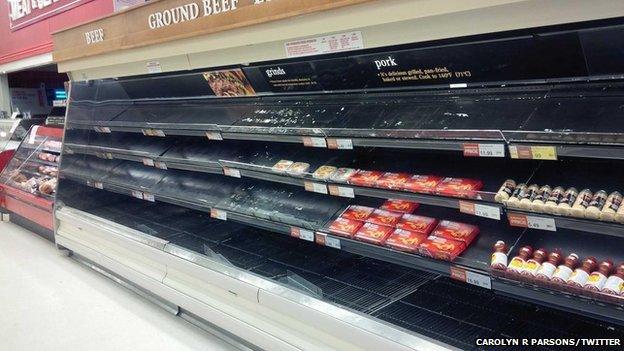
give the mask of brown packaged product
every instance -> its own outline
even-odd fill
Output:
[[[599,219],[601,210],[606,202],[607,194],[605,190],[601,190],[593,194],[592,199],[589,204],[585,211],[585,217],[593,219]]]
[[[603,289],[602,287],[601,292],[614,295],[624,295],[624,261],[617,266],[615,273],[610,276],[605,283]]]
[[[546,250],[542,248],[535,250],[532,258],[526,261],[521,272],[522,276],[535,276],[538,270],[546,259],[548,254]]]
[[[507,251],[508,253],[508,248],[504,241],[499,240],[494,244],[493,248],[493,252],[491,258],[491,269],[505,270],[507,266],[508,260]]]
[[[531,246],[525,246],[520,248],[518,256],[515,256],[510,262],[507,268],[507,271],[514,273],[520,274],[524,268],[524,265],[528,259],[532,256],[533,250]]]
[[[555,208],[555,213],[561,215],[570,215],[571,209],[577,198],[579,194],[577,188],[571,187],[566,190],[558,204],[556,210]]]
[[[561,284],[565,284],[566,283],[576,267],[578,266],[578,262],[579,258],[577,254],[571,252],[565,259],[563,264],[559,265],[555,271],[551,280],[553,282]]]
[[[615,221],[615,216],[617,212],[621,206],[623,198],[621,192],[615,191],[608,196],[600,214],[600,220],[607,221]]]
[[[584,285],[584,288],[593,291],[600,291],[604,286],[608,278],[612,272],[614,267],[612,260],[605,260],[598,265],[598,269],[592,272],[589,277],[587,281]]]
[[[549,198],[552,192],[552,188],[550,186],[546,185],[540,188],[532,202],[531,206],[531,210],[537,212],[544,212],[545,201]]]
[[[565,191],[562,187],[558,186],[558,187],[554,188],[550,195],[545,201],[543,212],[547,213],[554,214],[560,201],[563,197]]]
[[[539,190],[539,186],[535,184],[529,186],[525,192],[521,195],[519,204],[517,205],[521,208],[526,210],[530,210],[533,199],[535,198]]]
[[[597,266],[597,259],[591,256],[584,259],[579,267],[576,268],[566,283],[571,286],[580,287],[584,286],[587,281],[589,277],[589,274],[595,270]]]
[[[517,185],[509,199],[507,200],[506,205],[511,208],[518,208],[519,206],[520,199],[524,194],[528,188],[526,184],[522,183]]]
[[[561,263],[562,257],[561,253],[557,249],[548,255],[548,260],[541,265],[535,275],[537,279],[549,281],[552,278],[559,264]]]
[[[623,223],[624,223],[624,206],[621,205],[616,214],[614,218],[616,222]]]
[[[583,189],[579,194],[570,211],[571,216],[583,218],[585,213],[585,211],[592,199],[593,195],[590,189]]]
[[[507,179],[502,185],[495,196],[495,201],[503,203],[508,200],[513,193],[515,188],[517,184],[516,183],[513,179]]]

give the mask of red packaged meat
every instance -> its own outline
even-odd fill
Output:
[[[397,212],[388,211],[379,209],[375,209],[371,215],[366,219],[366,222],[382,225],[394,227],[398,223],[401,218],[402,214]]]
[[[435,190],[437,194],[448,196],[463,197],[474,197],[477,191],[481,190],[483,184],[481,180],[469,179],[457,178],[453,178],[447,177],[442,180],[437,186]]]
[[[385,172],[382,177],[378,179],[375,183],[375,187],[381,188],[394,189],[402,189],[404,184],[412,175],[405,173],[399,173]]]
[[[338,218],[333,221],[329,227],[329,231],[334,234],[351,238],[362,226],[364,223],[360,221],[343,218]]]
[[[469,246],[472,241],[476,238],[480,231],[478,227],[473,225],[462,223],[444,220],[439,223],[439,224],[434,230],[431,235],[435,236],[464,242],[466,246]]]
[[[351,176],[348,180],[349,184],[361,186],[371,187],[375,186],[376,181],[382,177],[384,173],[377,171],[373,171],[359,170],[355,175]]]
[[[386,226],[367,222],[363,224],[361,228],[357,232],[354,237],[354,238],[358,240],[376,244],[380,245],[383,244],[387,237],[388,237],[394,228]]]
[[[370,207],[354,205],[350,205],[341,215],[340,217],[353,220],[364,221],[372,214],[375,209]]]
[[[399,222],[396,226],[398,228],[414,232],[421,234],[428,235],[435,227],[438,222],[438,220],[434,218],[416,215],[404,214]]]
[[[419,193],[433,193],[436,187],[439,183],[441,181],[441,177],[426,175],[414,175],[407,180],[403,186],[403,190]]]
[[[403,200],[394,199],[390,199],[386,201],[380,208],[384,210],[399,212],[407,214],[413,213],[419,206],[419,204],[415,202]]]
[[[390,235],[385,242],[385,246],[387,246],[397,250],[411,252],[418,252],[418,247],[422,242],[426,240],[427,236],[424,234],[397,228]]]
[[[449,261],[453,261],[456,257],[464,251],[466,247],[464,243],[460,241],[432,236],[430,236],[419,245],[419,251],[422,255],[431,257],[437,259]]]

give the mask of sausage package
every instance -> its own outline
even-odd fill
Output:
[[[399,173],[385,172],[375,183],[375,187],[379,188],[394,189],[402,189],[404,184],[412,175],[405,173]]]
[[[398,223],[401,218],[402,214],[397,212],[383,210],[379,209],[375,209],[371,215],[366,219],[366,222],[382,225],[394,227]]]
[[[435,192],[440,195],[458,197],[474,197],[478,191],[482,188],[483,184],[481,180],[470,179],[456,178],[447,177],[442,180],[437,186]]]
[[[352,238],[355,233],[361,228],[364,223],[360,221],[348,219],[340,217],[333,221],[329,227],[329,231],[334,234],[341,236]]]
[[[479,227],[473,225],[457,222],[446,220],[442,220],[439,224],[434,230],[431,235],[438,237],[461,241],[465,243],[466,246],[469,246],[475,238],[476,238],[480,231]]]
[[[417,253],[418,251],[418,247],[422,242],[426,240],[427,235],[423,234],[398,228],[396,228],[385,241],[385,246],[398,250],[403,251]]]
[[[373,187],[378,179],[380,179],[384,173],[379,171],[372,171],[360,170],[355,174],[351,176],[348,180],[349,184],[357,185],[358,186]]]
[[[438,185],[442,178],[436,176],[424,175],[412,175],[403,185],[403,190],[419,193],[433,193]]]
[[[409,214],[413,213],[419,206],[419,204],[415,202],[404,200],[394,199],[390,199],[386,201],[380,208],[384,210],[398,212],[402,213]]]
[[[353,220],[364,221],[372,214],[375,209],[370,207],[355,205],[350,205],[341,215],[340,217]]]
[[[464,251],[466,247],[464,243],[460,241],[432,236],[430,236],[419,245],[419,254],[441,260],[452,261],[460,254]]]
[[[354,237],[355,239],[379,245],[383,244],[394,228],[388,226],[371,223],[364,223],[357,232]]]
[[[427,236],[435,227],[438,222],[438,220],[434,218],[416,215],[408,214],[404,214],[396,226],[397,228],[425,235]]]

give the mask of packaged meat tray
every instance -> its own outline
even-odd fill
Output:
[[[279,173],[285,173],[288,168],[292,165],[293,165],[293,161],[287,160],[281,160],[277,162],[272,168],[273,171]]]
[[[309,170],[310,166],[310,164],[302,162],[294,162],[286,171],[286,173],[292,176],[296,176],[299,177],[304,175]]]
[[[385,172],[375,183],[375,187],[379,188],[394,189],[402,189],[404,184],[412,175],[405,173],[397,173]]]
[[[479,233],[479,228],[473,225],[446,220],[442,220],[439,224],[434,230],[431,235],[438,237],[461,241],[465,243],[466,246],[469,246]]]
[[[423,234],[398,228],[396,228],[385,241],[384,245],[391,248],[401,251],[411,252],[414,253],[418,252],[418,247],[422,242],[426,240],[427,235]]]
[[[435,192],[440,195],[456,197],[474,197],[477,191],[481,190],[483,184],[481,180],[470,179],[456,178],[447,177],[442,180],[437,186]]]
[[[362,225],[355,235],[354,238],[358,240],[375,244],[379,245],[383,244],[386,239],[390,234],[393,230],[393,228],[388,226],[371,223],[366,222]]]
[[[323,166],[319,167],[313,174],[313,178],[321,180],[327,180],[337,171],[336,167],[323,165],[325,166]]]
[[[460,241],[432,236],[430,236],[419,245],[419,254],[441,260],[452,261],[460,254],[464,251],[466,247],[464,243]]]
[[[441,177],[426,175],[412,175],[403,185],[403,190],[412,192],[421,193],[434,193],[435,189],[441,180]]]
[[[377,171],[370,171],[360,170],[355,174],[351,176],[348,180],[349,184],[357,185],[358,186],[373,187],[378,179],[382,177],[384,173]]]
[[[339,168],[331,175],[330,180],[334,182],[343,183],[348,183],[349,178],[358,172],[356,171],[358,170],[351,168]]]
[[[360,221],[344,218],[340,217],[333,221],[329,227],[329,231],[334,234],[341,236],[352,238],[355,233],[361,228],[364,223]]]
[[[438,220],[434,218],[416,215],[408,214],[404,214],[396,226],[397,228],[425,235],[427,236],[435,227],[438,222]]]
[[[384,210],[398,212],[406,214],[410,214],[414,212],[419,206],[419,204],[415,202],[404,200],[394,199],[390,199],[386,201],[380,208]]]
[[[340,217],[353,220],[365,221],[372,214],[375,209],[370,207],[355,205],[350,205],[341,215]]]
[[[371,215],[366,219],[366,222],[382,225],[394,227],[398,223],[401,218],[402,214],[400,213],[389,211],[379,209],[375,209]]]

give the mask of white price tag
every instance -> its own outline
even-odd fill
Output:
[[[157,168],[161,169],[166,170],[168,169],[165,162],[160,161],[156,161],[155,163],[154,161],[154,166]]]
[[[131,193],[132,197],[134,197],[138,199],[143,199],[143,194],[142,192],[133,190]]]
[[[318,137],[303,137],[303,142],[304,146],[309,147],[327,148],[327,143],[325,139],[326,138]]]
[[[155,198],[153,194],[144,193],[143,195],[143,199],[147,201],[154,202],[155,202]]]
[[[549,218],[530,216],[526,216],[527,218],[527,227],[529,228],[542,230],[553,231],[557,231],[555,222],[554,218]]]
[[[501,219],[500,209],[498,207],[486,205],[478,204],[474,204],[475,212],[474,214],[481,217],[499,220]]]
[[[328,246],[337,249],[341,249],[341,246],[340,239],[327,236],[325,239],[325,246]]]
[[[147,71],[149,74],[160,73],[162,72],[162,68],[160,62],[156,60],[152,61],[147,61],[146,64]]]
[[[504,144],[479,144],[478,148],[479,156],[482,157],[505,157],[505,149]]]
[[[295,227],[291,227],[291,236],[304,240],[314,242],[314,232],[309,230],[299,228]]]
[[[331,185],[327,188],[329,188],[329,192],[331,195],[343,197],[353,198],[355,197],[353,188],[339,186],[333,185]]]
[[[466,283],[478,286],[483,288],[490,289],[491,289],[491,280],[490,276],[481,274],[475,273],[471,271],[466,271]]]
[[[153,130],[154,135],[157,136],[161,137],[165,137],[165,135],[164,131],[160,130]]]
[[[237,178],[241,178],[241,175],[240,170],[232,168],[226,167],[223,168],[224,175]]]
[[[327,139],[327,147],[330,149],[342,149],[349,150],[353,149],[353,143],[351,139]]]
[[[148,158],[144,158],[143,157],[142,162],[145,166],[149,166],[153,167],[154,165],[154,160]]]
[[[212,208],[210,212],[211,219],[212,218],[213,218],[225,221],[227,220],[227,212],[223,210]]]
[[[94,182],[93,185],[95,188],[103,190],[101,189],[104,189],[103,183],[101,182]]]
[[[306,191],[324,194],[328,194],[328,190],[326,184],[319,183],[306,181],[305,183],[304,181],[304,186]]]
[[[222,141],[223,139],[223,138],[220,132],[206,132],[206,137],[210,140],[215,140]]]

